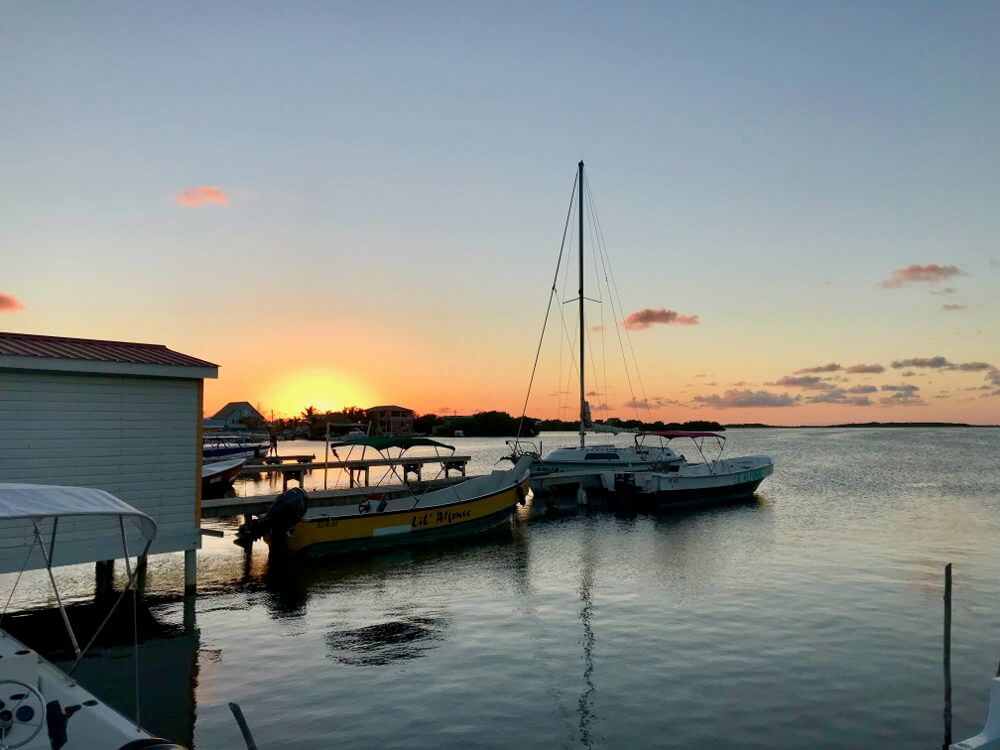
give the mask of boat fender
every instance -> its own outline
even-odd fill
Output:
[[[58,699],[46,703],[46,722],[49,739],[52,750],[59,750],[67,744],[68,738],[67,725],[71,716],[81,709],[80,705],[69,706],[64,711]]]
[[[518,499],[518,503],[523,506],[526,504],[526,494],[524,489],[522,485],[518,484],[516,487],[516,492]]]
[[[365,499],[365,500],[358,504],[358,512],[362,514],[368,514],[371,510],[371,504],[369,500]]]

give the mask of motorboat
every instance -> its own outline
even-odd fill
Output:
[[[128,590],[134,585],[138,570],[130,563],[125,524],[136,527],[145,545],[139,557],[146,555],[156,534],[156,524],[150,517],[110,494],[99,489],[23,484],[0,484],[0,524],[13,529],[24,528],[27,521],[33,533],[26,541],[25,567],[34,554],[41,554],[76,660],[66,674],[36,652],[0,629],[0,750],[19,748],[26,750],[139,750],[184,750],[178,745],[155,737],[140,726],[138,712],[134,720],[126,717],[94,696],[74,679],[73,672],[95,641]],[[110,525],[112,531],[120,531],[128,580],[96,634],[81,648],[69,620],[52,571],[52,560],[59,547],[59,522],[64,519],[102,519]],[[141,684],[136,633],[134,648],[136,663],[136,691]]]
[[[202,454],[204,463],[240,458],[249,459],[264,457],[269,449],[269,444],[248,435],[224,434],[203,435],[203,443]]]
[[[612,446],[591,446],[595,455],[591,460],[567,461],[548,471],[543,470],[549,459],[540,463],[543,469],[540,473],[532,467],[531,488],[540,494],[557,492],[561,490],[601,490],[614,494],[614,500],[632,505],[654,508],[672,505],[734,501],[751,497],[763,480],[774,471],[771,457],[759,455],[722,458],[726,437],[714,432],[680,431],[648,431],[635,435],[635,445],[626,451]],[[701,459],[690,461],[667,444],[678,439],[689,439]],[[715,440],[719,454],[712,460],[705,455],[706,440]],[[554,451],[552,456],[559,456],[561,451]]]
[[[515,505],[525,503],[528,491],[528,476],[532,458],[524,455],[512,468],[468,479],[445,488],[388,499],[374,486],[359,504],[308,508],[308,495],[300,488],[293,488],[282,494],[262,516],[240,527],[235,543],[245,545],[263,537],[273,551],[302,556],[321,556],[363,551],[372,551],[480,533],[509,522]],[[400,476],[396,468],[405,464],[405,451],[417,446],[454,449],[431,439],[416,437],[368,437],[340,443],[335,447],[358,446],[374,448],[389,461],[390,475]],[[400,449],[397,455],[388,455],[392,448]]]
[[[221,498],[231,486],[248,460],[244,457],[230,459],[202,464],[202,497],[206,499]]]

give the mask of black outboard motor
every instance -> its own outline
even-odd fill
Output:
[[[308,509],[308,494],[300,487],[294,487],[279,495],[263,515],[239,526],[234,543],[241,546],[249,547],[266,533],[271,533],[271,549],[282,548],[282,543],[288,530],[301,520]]]

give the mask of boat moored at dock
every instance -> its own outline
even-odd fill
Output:
[[[296,513],[295,506],[306,498],[305,493],[297,487],[279,498],[265,516],[241,526],[236,543],[245,544],[263,536],[273,550],[303,556],[321,556],[360,551],[370,551],[480,533],[509,522],[514,507],[525,502],[528,491],[528,476],[531,459],[525,456],[511,469],[471,478],[450,487],[392,499],[373,493],[356,505],[322,507]],[[292,509],[285,513],[278,505],[285,495]]]
[[[111,617],[111,611],[87,644],[81,649],[69,620],[52,572],[53,556],[59,552],[59,521],[97,520],[102,518],[119,528],[128,578],[115,606],[134,584],[140,570],[130,564],[126,527],[135,527],[146,546],[139,553],[140,558],[146,554],[156,534],[156,523],[148,516],[110,494],[98,489],[24,484],[0,484],[0,525],[15,533],[27,523],[33,532],[25,563],[36,553],[43,555],[51,586],[77,660],[67,674],[0,629],[0,748],[21,748],[25,750],[93,750],[98,747],[113,750],[135,750],[142,747],[151,750],[184,750],[180,746],[155,737],[140,727],[138,712],[135,721],[130,720],[80,686],[71,675]],[[133,645],[136,655],[136,692],[140,688],[137,634]]]

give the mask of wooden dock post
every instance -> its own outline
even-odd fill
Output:
[[[184,551],[184,596],[190,596],[196,594],[197,582],[197,548],[192,548]]]
[[[139,601],[144,600],[146,594],[147,582],[148,556],[140,556],[137,561],[135,587],[135,592]]]
[[[952,693],[951,670],[951,643],[952,595],[952,564],[948,563],[945,568],[944,611],[943,667],[944,675],[944,735],[943,750],[948,750],[952,742]]]
[[[113,593],[114,560],[106,560],[96,562],[95,567],[95,601],[106,601],[110,599]]]

